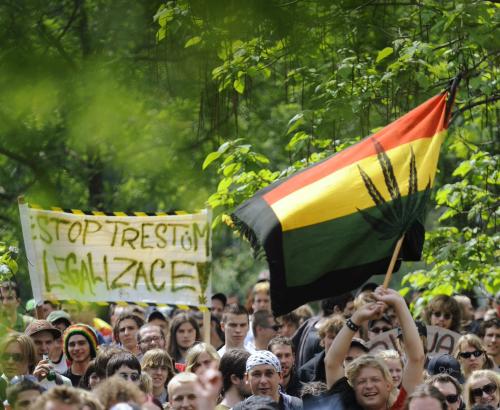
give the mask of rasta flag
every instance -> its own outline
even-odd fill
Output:
[[[273,184],[258,192],[250,199],[237,208],[232,217],[237,229],[248,238],[255,250],[265,252],[271,276],[271,297],[273,310],[276,315],[284,314],[307,302],[344,293],[358,287],[372,275],[385,273],[398,239],[405,235],[399,258],[403,260],[420,260],[423,245],[425,208],[436,171],[440,147],[443,141],[448,119],[447,92],[432,98],[381,130],[343,151]]]

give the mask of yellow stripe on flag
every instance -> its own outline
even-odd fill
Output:
[[[385,183],[381,167],[376,154],[337,171],[325,177],[294,192],[273,204],[272,208],[281,223],[283,231],[291,230],[316,224],[356,213],[358,209],[367,209],[375,205],[364,184],[358,169],[358,165],[369,175],[378,190],[387,202],[391,199]],[[431,138],[420,139],[407,144],[401,145],[386,152],[392,162],[395,175],[402,196],[406,196],[408,192],[410,163],[410,145],[414,150],[418,171],[418,191],[424,190],[430,178],[432,186],[439,155],[439,149],[445,134],[445,130]]]

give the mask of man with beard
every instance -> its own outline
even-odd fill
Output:
[[[289,395],[293,396],[300,397],[300,392],[302,388],[302,384],[299,379],[295,370],[295,350],[292,342],[290,338],[282,336],[279,336],[274,338],[269,342],[268,349],[271,352],[279,359],[281,365],[282,377],[281,385],[283,390]]]
[[[98,343],[96,332],[90,326],[80,323],[71,326],[67,328],[64,334],[63,342],[65,354],[71,364],[64,376],[68,377],[71,381],[73,386],[77,387],[81,378],[85,372],[91,359],[95,358]]]
[[[244,378],[246,362],[251,353],[243,349],[231,349],[222,357],[219,366],[219,370],[222,374],[223,384],[223,399],[219,405],[214,410],[225,410],[230,409],[250,395],[251,393],[249,385],[245,382]]]
[[[266,350],[260,350],[251,354],[246,363],[246,371],[245,375],[246,379],[250,385],[253,395],[242,403],[247,403],[247,400],[251,400],[255,396],[262,396],[271,398],[274,402],[278,403],[281,409],[286,410],[302,410],[303,406],[301,399],[286,394],[281,392],[279,383],[281,379],[281,366],[277,357],[272,353]],[[242,405],[241,404],[235,407],[237,408]]]

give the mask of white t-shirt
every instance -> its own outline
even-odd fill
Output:
[[[253,344],[251,343],[245,342],[243,348],[244,349],[248,351],[250,353],[254,353],[256,350]],[[221,357],[225,354],[226,350],[226,345],[223,345],[218,351],[219,356]]]

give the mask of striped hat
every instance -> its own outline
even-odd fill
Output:
[[[66,356],[69,360],[72,360],[70,356],[68,347],[69,339],[74,335],[81,335],[85,337],[89,344],[90,348],[90,352],[91,358],[95,358],[97,350],[98,342],[96,331],[90,326],[82,323],[78,323],[70,326],[65,330],[63,337],[64,352]]]

